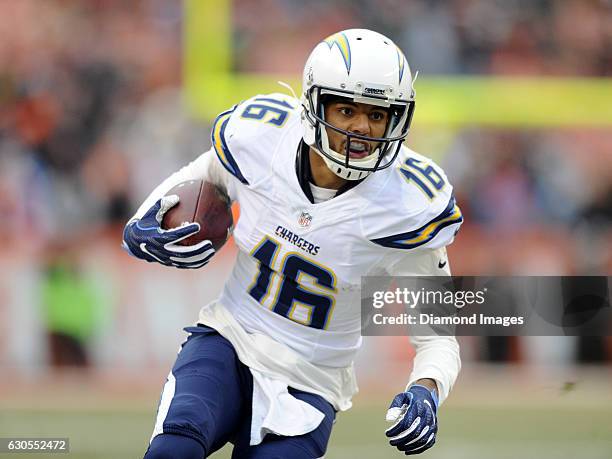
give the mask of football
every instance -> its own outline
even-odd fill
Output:
[[[196,222],[200,224],[199,232],[180,242],[181,245],[193,245],[205,240],[210,240],[215,250],[218,251],[224,244],[231,234],[233,227],[233,220],[230,200],[223,190],[209,182],[201,180],[192,180],[180,184],[168,191],[165,195],[178,195],[180,200],[177,205],[166,212],[162,221],[162,229],[169,229],[179,227],[187,223]]]

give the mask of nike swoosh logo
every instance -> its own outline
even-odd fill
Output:
[[[438,267],[439,269],[443,269],[446,266],[447,262],[448,261],[441,262],[443,261],[439,261],[438,263]]]
[[[159,262],[159,263],[164,264],[164,262],[160,259],[147,250],[146,245],[146,243],[141,243],[140,246],[141,251],[147,254]]]

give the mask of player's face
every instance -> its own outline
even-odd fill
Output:
[[[386,109],[373,105],[354,102],[348,100],[331,102],[325,105],[325,119],[334,126],[349,132],[371,137],[383,137],[387,126],[389,115]],[[373,153],[380,143],[375,142],[353,139],[349,147],[350,158],[355,159],[363,158]],[[342,154],[346,151],[347,136],[331,129],[327,129],[330,149]]]

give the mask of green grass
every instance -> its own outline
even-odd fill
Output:
[[[490,406],[484,403],[475,406],[472,402],[443,406],[440,417],[440,431],[437,444],[432,450],[421,457],[459,459],[521,458],[554,459],[576,458],[587,459],[609,459],[612,455],[612,406],[587,404],[582,407],[574,402],[566,406],[562,398],[553,404],[539,402],[535,405],[523,402],[513,404],[506,399],[505,405]],[[47,436],[70,437],[71,454],[52,456],[79,459],[138,458],[142,456],[152,428],[154,410],[131,405],[107,406],[100,405],[99,409],[30,409],[0,408],[0,436]],[[326,459],[361,458],[392,458],[403,457],[385,443],[384,403],[362,402],[357,401],[356,407],[349,412],[340,414],[334,430]],[[13,457],[19,459],[49,457],[51,456],[50,455],[0,454],[1,459]],[[221,459],[231,457],[226,449],[212,456]]]

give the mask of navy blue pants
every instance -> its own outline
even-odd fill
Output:
[[[183,345],[172,370],[173,381],[167,384],[162,395],[158,412],[158,422],[163,422],[163,433],[156,436],[151,443],[144,459],[174,458],[187,459],[203,459],[230,442],[234,444],[232,459],[316,459],[324,455],[329,439],[335,414],[333,406],[319,396],[289,388],[290,393],[295,397],[308,403],[324,413],[325,417],[317,429],[304,435],[292,437],[283,437],[268,434],[260,445],[249,447],[253,381],[249,368],[240,362],[231,343],[210,327],[186,327],[191,334]]]

